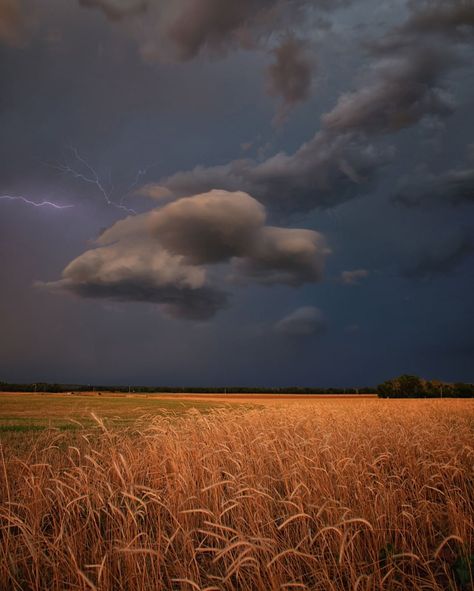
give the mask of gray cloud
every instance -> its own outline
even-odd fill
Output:
[[[279,153],[260,163],[253,160],[237,160],[225,165],[210,167],[197,167],[190,171],[177,173],[163,180],[162,184],[176,195],[185,195],[208,190],[215,187],[231,190],[241,189],[253,195],[261,201],[278,211],[286,212],[299,210],[308,211],[317,207],[331,207],[352,198],[356,195],[367,191],[375,174],[382,165],[390,161],[393,155],[393,150],[385,148],[379,148],[351,134],[334,134],[323,131],[316,134],[311,140],[304,144],[293,154]]]
[[[126,220],[112,227],[117,241],[86,252],[70,263],[63,272],[63,280],[46,285],[53,290],[69,291],[83,298],[102,298],[123,301],[149,302],[160,304],[170,316],[194,319],[205,319],[210,317],[226,304],[226,295],[219,290],[206,285],[206,270],[183,263],[182,257],[171,254],[149,239],[146,231],[147,213],[130,222]],[[106,232],[100,239],[101,244],[108,242]],[[133,233],[128,233],[128,225],[134,225]]]
[[[183,256],[185,261],[194,264],[202,264],[222,262],[234,257],[245,257],[255,248],[254,243],[265,221],[265,209],[260,203],[245,193],[240,192],[232,193],[215,190],[197,197],[184,198],[172,203],[155,213],[151,222],[152,232],[163,247],[169,251]]]
[[[400,43],[383,46],[372,46],[371,51],[376,59],[368,82],[364,80],[359,89],[342,95],[333,109],[322,116],[322,129],[292,154],[281,152],[261,162],[247,159],[235,160],[227,164],[209,167],[199,166],[190,171],[179,172],[163,180],[162,185],[178,196],[219,188],[231,190],[245,190],[278,211],[308,211],[318,207],[330,207],[342,203],[368,191],[380,168],[391,160],[393,153],[392,149],[375,145],[370,138],[411,127],[427,117],[439,119],[449,116],[455,108],[454,99],[443,86],[444,75],[459,64],[457,56],[445,42],[433,43],[426,34],[405,39],[406,34],[398,28],[392,31],[392,40],[398,38]]]
[[[412,16],[401,30],[404,33],[424,33],[441,34],[462,39],[467,37],[472,36],[474,24],[474,6],[470,0],[437,0],[430,3],[417,1],[411,3],[414,10]]]
[[[297,309],[276,323],[274,327],[275,332],[288,336],[295,337],[302,337],[320,334],[326,330],[326,323],[323,314],[318,308],[310,306],[305,306]]]
[[[269,285],[278,283],[296,286],[309,282],[316,282],[322,280],[325,258],[330,252],[322,235],[311,230],[270,227],[263,227],[253,245],[251,252],[246,256],[236,261],[236,268],[239,273],[260,283]]]
[[[100,8],[106,16],[112,20],[119,20],[128,16],[139,14],[145,12],[151,3],[150,0],[79,0],[79,2],[82,6]]]
[[[365,269],[355,269],[357,270],[343,271],[341,273],[341,282],[346,285],[356,285],[363,279],[367,278],[369,274],[369,271]]]
[[[465,168],[463,169],[454,169],[438,174],[426,173],[416,173],[405,179],[400,188],[393,198],[394,201],[409,207],[424,205],[441,204],[445,204],[456,206],[474,202],[474,168]]]
[[[277,123],[282,122],[286,117],[289,111],[295,104],[305,101],[309,96],[311,88],[314,60],[309,53],[307,43],[290,36],[272,51],[276,61],[268,67],[268,88],[270,93],[282,98],[282,104],[278,111],[276,118]]]
[[[220,56],[232,47],[254,48],[267,45],[269,38],[278,31],[284,32],[293,27],[305,27],[317,26],[321,19],[317,16],[320,11],[331,11],[350,3],[353,0],[295,0],[288,2],[281,0],[196,0],[170,0],[163,2],[153,2],[149,0],[79,0],[83,5],[100,8],[111,20],[134,16],[143,11],[143,17],[134,20],[131,30],[139,45],[142,55],[148,59],[187,61],[206,51]]]
[[[205,48],[216,51],[220,51],[231,43],[236,43],[240,45],[247,43],[255,44],[255,34],[250,27],[258,28],[260,24],[264,26],[269,22],[274,22],[275,16],[273,12],[279,3],[272,0],[244,0],[237,2],[222,2],[222,0],[194,0],[185,4],[183,8],[168,30],[168,35],[178,50],[178,57],[184,60],[193,58]]]
[[[64,270],[62,280],[42,285],[54,291],[69,291],[81,297],[157,303],[167,315],[188,319],[204,320],[211,317],[228,303],[228,295],[222,287],[238,279],[265,284],[282,283],[295,286],[307,282],[319,281],[322,277],[324,261],[329,251],[322,235],[311,230],[265,227],[265,209],[255,199],[241,192],[212,191],[208,193],[182,199],[146,213],[119,221],[101,234],[94,249],[88,250],[73,261]],[[211,276],[209,265],[224,264],[230,272],[226,278],[218,273]]]
[[[372,81],[358,90],[341,96],[335,108],[330,112],[323,116],[323,123],[327,128],[338,131],[361,131],[372,134],[393,132],[405,127],[412,126],[426,116],[446,117],[452,113],[454,107],[452,97],[438,85],[441,77],[453,64],[454,58],[444,49],[436,49],[432,47],[416,47],[402,55],[381,60],[374,68]]]

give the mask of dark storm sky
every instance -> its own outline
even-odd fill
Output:
[[[0,380],[193,385],[371,385],[400,373],[416,373],[428,378],[472,381],[474,364],[473,287],[474,229],[474,1],[336,0],[42,0],[0,0]]]

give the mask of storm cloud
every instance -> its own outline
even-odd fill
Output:
[[[474,4],[469,0],[437,0],[431,3],[421,2],[419,0],[411,3],[414,10],[412,16],[404,26],[400,30],[401,33],[410,33],[415,34],[424,33],[439,34],[460,39],[472,37],[474,24]]]
[[[275,58],[275,62],[269,66],[267,73],[268,87],[270,94],[281,98],[282,102],[276,115],[275,122],[279,123],[283,122],[292,107],[308,98],[310,94],[314,64],[315,60],[309,53],[307,43],[291,37],[284,41],[272,52]]]
[[[319,13],[333,11],[342,6],[350,4],[352,0],[295,0],[288,2],[281,0],[171,0],[163,2],[153,2],[149,0],[80,0],[82,5],[99,8],[112,20],[129,18],[131,31],[139,45],[141,54],[147,59],[188,61],[203,53],[222,56],[231,48],[258,48],[267,47],[269,40],[275,33],[288,31],[288,29],[315,26],[320,22]]]
[[[107,17],[113,20],[119,20],[128,16],[139,14],[147,10],[150,0],[79,0],[79,2],[82,6],[89,7],[95,7],[101,9]]]
[[[276,211],[309,211],[316,208],[329,208],[368,192],[382,167],[389,163],[395,152],[379,141],[379,136],[394,134],[405,128],[412,127],[426,119],[444,120],[456,110],[456,101],[445,84],[446,75],[462,63],[455,50],[444,40],[435,42],[429,33],[421,30],[417,36],[408,35],[405,30],[414,25],[420,13],[416,12],[409,16],[404,26],[393,28],[388,37],[390,42],[371,46],[369,52],[373,60],[369,72],[361,81],[358,89],[341,95],[333,108],[321,117],[321,130],[292,154],[281,152],[261,162],[247,159],[210,167],[198,166],[189,171],[178,172],[162,180],[161,184],[177,196],[218,188],[247,191]],[[425,18],[431,9],[425,8]]]
[[[179,172],[163,180],[162,185],[176,195],[186,195],[209,190],[216,187],[231,190],[241,189],[251,194],[273,209],[280,212],[298,211],[309,211],[317,207],[332,207],[368,190],[377,171],[391,160],[393,153],[391,149],[378,147],[351,134],[334,134],[330,132],[320,131],[293,154],[279,153],[262,162],[251,160],[237,160],[225,165],[210,167],[199,166],[188,172]]]
[[[278,283],[294,286],[321,280],[326,256],[330,253],[322,235],[312,230],[270,227],[265,225],[265,210],[261,204],[244,192],[215,191],[182,199],[146,213],[121,220],[102,233],[97,242],[97,247],[82,254],[65,268],[61,280],[42,285],[54,291],[69,291],[81,297],[156,303],[168,315],[185,319],[206,320],[228,304],[228,295],[223,287],[239,279],[245,282],[254,282],[268,285]],[[210,272],[213,264],[220,268],[216,273]]]
[[[450,115],[454,109],[453,100],[447,91],[438,85],[441,77],[453,64],[454,58],[444,49],[436,49],[432,47],[422,47],[408,51],[405,55],[392,57],[382,60],[375,65],[371,82],[354,92],[342,95],[334,109],[322,117],[322,121],[327,128],[341,132],[354,131],[371,134],[390,133],[415,124],[424,117],[429,116],[443,118]]]

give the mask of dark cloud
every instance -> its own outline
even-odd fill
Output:
[[[397,132],[401,129],[411,127],[426,118],[447,118],[455,108],[454,99],[443,86],[444,76],[459,64],[456,54],[444,43],[435,44],[421,36],[402,45],[393,45],[389,48],[371,47],[375,60],[368,82],[363,82],[358,90],[342,95],[334,108],[321,117],[323,129],[291,155],[281,152],[261,162],[250,160],[236,160],[224,165],[209,167],[199,166],[190,171],[179,172],[163,180],[162,185],[178,196],[219,188],[231,190],[245,190],[278,211],[308,211],[317,207],[331,207],[354,198],[362,192],[367,192],[381,167],[391,159],[393,152],[372,143],[371,137]],[[405,35],[395,29],[393,35]]]
[[[238,279],[266,284],[282,283],[295,286],[307,282],[319,281],[322,277],[324,261],[329,251],[322,235],[311,230],[265,227],[265,210],[256,200],[242,192],[212,191],[208,193],[182,199],[150,212],[121,220],[102,233],[97,241],[98,247],[82,254],[65,268],[61,280],[43,285],[55,291],[69,291],[81,297],[157,303],[168,315],[188,319],[208,319],[227,304],[228,297],[222,286]],[[211,277],[208,266],[216,263],[227,264],[229,276]]]
[[[318,308],[310,306],[305,306],[297,309],[276,323],[274,328],[277,333],[288,336],[295,337],[305,337],[320,334],[326,330],[326,323],[323,314]]]
[[[254,247],[254,242],[265,221],[265,209],[259,202],[243,192],[231,193],[214,190],[197,198],[193,197],[181,199],[156,212],[151,221],[152,232],[163,247],[169,251],[182,256],[191,264],[202,264],[222,262],[234,257],[243,257],[250,253]]]
[[[341,272],[341,282],[346,285],[356,285],[363,279],[367,278],[369,274],[369,271],[365,269],[354,269],[356,270],[344,271]]]
[[[445,204],[454,206],[458,206],[463,204],[474,203],[474,168],[466,168],[462,169],[454,169],[438,174],[426,173],[416,173],[405,179],[400,188],[393,198],[394,201],[409,207],[425,205],[435,205]]]
[[[153,2],[149,0],[80,0],[81,4],[101,8],[110,19],[118,19],[144,12],[142,19],[134,19],[132,31],[139,44],[142,55],[148,59],[188,61],[206,51],[216,55],[222,55],[231,47],[253,48],[267,46],[269,38],[277,32],[285,32],[294,27],[302,27],[321,26],[320,11],[331,11],[343,6],[350,4],[352,0],[293,0],[289,2],[281,0],[179,0],[170,0],[163,2]]]
[[[101,298],[122,301],[150,302],[162,305],[171,316],[196,319],[206,319],[214,315],[226,302],[226,296],[218,289],[206,286],[206,273],[204,269],[184,264],[181,257],[169,253],[149,239],[146,233],[147,216],[143,215],[139,220],[134,219],[131,223],[140,234],[128,233],[128,220],[119,223],[121,228],[111,227],[117,235],[121,234],[122,238],[111,244],[87,251],[69,264],[64,271],[62,280],[45,285],[53,290],[68,291],[85,298]],[[100,239],[101,244],[107,241],[106,232]]]
[[[220,0],[192,0],[184,4],[182,10],[168,29],[168,34],[178,51],[178,58],[185,60],[193,58],[205,48],[216,51],[220,51],[233,42],[241,45],[247,43],[255,43],[252,27],[258,27],[274,21],[275,16],[273,12],[279,3],[274,0],[241,0],[237,2],[227,2]]]
[[[275,62],[268,67],[268,87],[270,93],[282,98],[282,104],[277,114],[276,121],[278,123],[283,121],[292,107],[298,103],[306,100],[310,94],[314,64],[314,59],[309,53],[307,44],[303,41],[290,37],[273,50]]]
[[[425,33],[441,34],[462,39],[472,36],[474,32],[474,6],[471,0],[436,0],[429,3],[416,0],[411,3],[414,10],[412,16],[401,30],[402,33],[412,33],[414,34]]]
[[[304,283],[321,281],[323,273],[325,258],[330,252],[322,235],[311,230],[270,227],[264,227],[253,244],[251,252],[246,256],[236,261],[236,268],[240,274],[262,284],[285,284],[293,286],[298,286]]]
[[[322,117],[324,125],[329,129],[341,132],[354,131],[372,134],[389,133],[415,124],[426,116],[445,117],[451,114],[454,108],[452,97],[439,85],[440,78],[454,63],[454,57],[443,48],[439,49],[432,47],[416,47],[399,55],[381,60],[374,66],[372,81],[356,91],[342,95],[334,109]]]
[[[95,7],[101,9],[107,17],[113,20],[119,20],[128,16],[139,14],[145,12],[149,4],[151,4],[151,0],[79,0],[79,2],[82,6],[89,7]]]
[[[455,241],[449,244],[441,243],[435,245],[430,252],[422,254],[414,264],[406,267],[403,271],[403,275],[408,278],[419,279],[429,279],[438,275],[445,275],[451,273],[469,257],[474,251],[474,241],[469,237],[462,237]]]
[[[318,207],[332,207],[368,190],[371,181],[378,170],[393,157],[392,149],[379,148],[351,134],[338,135],[323,131],[316,134],[311,140],[304,144],[293,154],[279,153],[262,162],[251,160],[237,160],[225,165],[210,167],[199,167],[187,172],[179,172],[162,181],[162,184],[176,195],[185,195],[208,190],[216,187],[231,190],[244,190],[278,211],[286,212],[295,211],[308,211]]]

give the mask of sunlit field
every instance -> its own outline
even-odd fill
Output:
[[[469,590],[472,586],[474,491],[474,400],[284,399],[257,401],[212,399],[120,397],[52,397],[4,395],[0,399],[0,480],[0,589],[9,590],[260,590]]]

